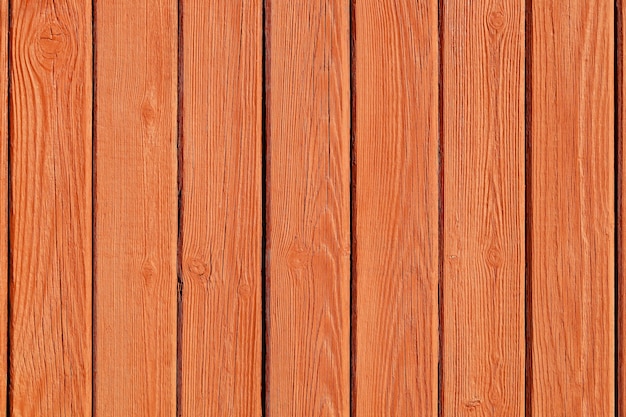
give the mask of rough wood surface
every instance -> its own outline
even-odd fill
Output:
[[[207,1],[194,0],[185,2],[182,10],[184,87],[182,106],[183,119],[182,146],[182,215],[181,219],[183,295],[182,302],[182,396],[181,411],[183,416],[243,416],[256,417],[261,415],[261,220],[261,173],[262,151],[261,147],[262,31],[262,1],[233,0]]]
[[[0,0],[0,417],[6,417],[8,366],[8,256],[8,227],[9,223],[8,214],[8,128],[8,76],[9,72],[8,57],[8,0]]]
[[[438,237],[439,202],[438,181],[438,56],[437,1],[389,1],[365,0],[355,2],[355,71],[354,80],[355,107],[354,132],[355,154],[353,238],[355,243],[353,332],[355,336],[354,351],[354,396],[355,416],[436,416],[438,404]]]
[[[12,203],[10,213],[11,250],[10,397],[12,416],[31,416],[89,415],[91,411],[92,345],[92,235],[91,182],[92,79],[91,2],[83,0],[48,0],[42,1],[12,0],[11,90],[11,159]]]
[[[444,416],[520,416],[524,414],[525,354],[524,321],[524,273],[525,269],[524,218],[524,1],[493,0],[466,1],[446,2],[443,12],[443,168],[444,199],[443,208],[443,392],[442,407]]]
[[[610,416],[615,412],[614,359],[614,125],[614,59],[613,2],[574,0],[566,2],[555,0],[534,0],[533,4],[532,59],[532,107],[531,154],[532,226],[531,230],[532,254],[531,270],[532,286],[532,374],[531,411],[533,416]]]
[[[277,416],[331,415],[348,417],[349,411],[350,385],[350,160],[349,0],[273,0],[266,11],[268,18],[268,93],[267,112],[268,142],[267,167],[268,171],[267,196],[268,208],[267,273],[268,287],[267,414]]]
[[[112,0],[96,2],[97,74],[96,103],[96,195],[95,218],[96,225],[95,334],[95,413],[104,416],[174,416],[176,411],[177,299],[176,253],[177,247],[177,1]]]

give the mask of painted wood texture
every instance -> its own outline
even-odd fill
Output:
[[[14,0],[12,4],[11,85],[11,174],[12,188],[10,218],[11,245],[10,388],[10,407],[14,416],[45,415],[87,415],[91,412],[92,342],[91,335],[92,233],[91,182],[92,79],[91,3],[83,0],[32,1]]]
[[[341,416],[345,417],[412,416],[623,416],[626,412],[625,206],[624,1],[544,0],[154,0],[0,0],[0,416]]]
[[[9,9],[8,0],[0,0],[0,127],[0,174],[0,416],[5,417],[7,413],[7,407],[3,407],[7,402],[8,360],[8,233],[9,227],[8,206],[8,187],[9,183],[8,172],[8,78],[9,73],[8,52],[8,23]]]
[[[96,271],[95,288],[95,414],[105,416],[174,416],[176,412],[177,306],[177,58],[178,21],[176,0],[113,0],[96,2],[96,62],[97,68],[96,115],[95,254]]]
[[[443,416],[519,416],[524,414],[525,352],[524,325],[524,229],[524,1],[486,0],[468,2],[459,0],[446,3],[443,12],[443,110],[442,114],[443,186],[443,364]]]
[[[562,2],[555,0],[534,0],[532,7],[532,91],[531,158],[530,162],[532,206],[531,232],[532,326],[532,350],[531,411],[533,416],[590,416],[613,415],[615,410],[614,361],[614,133],[614,41],[613,22],[614,4],[610,1],[589,2],[581,0]]]
[[[353,239],[355,243],[353,287],[354,381],[355,416],[436,416],[438,405],[438,232],[439,209],[438,174],[438,83],[439,57],[436,1],[417,2],[364,0],[355,2],[354,27],[354,162]]]
[[[318,415],[349,416],[350,391],[350,149],[349,0],[274,0],[266,11],[268,16],[267,119],[267,264],[267,415]]]
[[[182,302],[182,399],[182,416],[261,416],[261,303],[262,191],[261,187],[262,145],[262,1],[227,0],[210,2],[196,0],[185,2],[182,12],[183,40],[184,92],[182,96],[183,129],[182,136],[182,196],[181,219],[183,295]]]

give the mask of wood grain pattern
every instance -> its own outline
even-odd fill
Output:
[[[95,301],[96,305],[95,360],[95,413],[104,416],[174,416],[176,411],[177,297],[176,253],[177,247],[177,1],[112,0],[96,2],[97,74],[96,105],[96,276]]]
[[[537,0],[533,2],[532,97],[531,173],[532,177],[532,341],[532,416],[586,416],[615,415],[614,358],[614,108],[613,94],[614,60],[613,2]]]
[[[92,66],[91,3],[84,0],[48,0],[40,1],[12,0],[11,83],[11,145],[12,203],[10,212],[11,250],[10,395],[12,416],[87,415],[91,413],[92,336],[92,207],[91,155],[92,109]]]
[[[0,127],[0,176],[0,417],[6,417],[8,366],[8,238],[8,186],[9,182],[8,173],[8,79],[9,72],[8,55],[8,20],[9,12],[8,0],[0,0]]]
[[[520,416],[524,414],[524,272],[525,268],[524,217],[524,0],[484,0],[469,2],[459,0],[446,3],[443,15],[443,174],[444,178],[443,247],[443,416]]]
[[[350,190],[350,155],[349,0],[273,0],[266,13],[269,18],[268,80],[267,115],[268,119],[267,190],[268,215],[267,266],[268,295],[267,414],[277,416],[298,416],[311,415],[348,416],[350,391]]]
[[[353,331],[356,335],[353,354],[355,366],[354,395],[356,416],[436,416],[438,405],[438,241],[439,200],[438,183],[438,91],[439,65],[437,1],[390,1],[365,0],[355,2],[355,112],[354,130],[355,148],[354,239],[356,243],[355,258]]]
[[[192,0],[184,2],[183,13],[184,92],[182,101],[183,127],[182,220],[181,224],[183,296],[182,321],[182,416],[261,416],[261,219],[261,173],[262,151],[261,147],[262,29],[262,0],[224,0],[211,2]]]

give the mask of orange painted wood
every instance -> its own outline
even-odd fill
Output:
[[[524,0],[470,1],[459,0],[446,3],[443,12],[443,136],[442,140],[444,197],[443,210],[443,392],[442,407],[444,416],[524,416],[525,362],[524,310],[525,234],[524,209],[525,160],[524,135]]]
[[[91,2],[82,0],[31,1],[12,0],[11,89],[11,162],[12,199],[10,211],[11,233],[10,399],[12,416],[90,415],[91,411],[92,345],[92,59]]]
[[[266,11],[268,19],[267,104],[268,151],[267,156],[267,281],[268,285],[267,370],[267,414],[275,416],[328,415],[348,417],[350,394],[350,146],[349,0],[273,0]]]
[[[184,69],[182,110],[183,116],[182,161],[182,277],[183,281],[182,316],[182,416],[261,416],[261,301],[262,189],[261,184],[262,148],[262,1],[224,0],[210,2],[194,0],[183,2],[183,61]]]
[[[533,416],[609,416],[615,413],[614,358],[614,186],[614,2],[606,0],[594,2],[582,1],[534,0],[532,8],[532,117],[530,166],[532,203],[531,237],[532,321],[532,350],[531,411]]]
[[[113,0],[96,2],[97,74],[96,103],[96,192],[95,219],[96,224],[95,327],[95,414],[105,416],[174,416],[176,412],[177,303],[177,48],[178,25],[176,1]]]
[[[354,3],[355,57],[354,92],[355,96],[354,143],[354,243],[354,305],[353,330],[355,341],[353,353],[355,366],[354,395],[355,416],[436,416],[438,407],[438,224],[439,218],[438,165],[438,100],[439,56],[437,0],[424,2],[363,0]]]
[[[8,76],[9,72],[8,57],[8,21],[9,9],[7,0],[0,0],[0,127],[0,175],[0,417],[6,417],[8,364],[8,346],[7,342],[8,330],[8,226],[9,222],[7,209],[8,205],[8,110]]]

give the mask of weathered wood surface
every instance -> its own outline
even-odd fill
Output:
[[[92,347],[92,181],[92,66],[91,3],[84,0],[33,1],[15,0],[11,2],[11,101],[10,108],[11,202],[10,213],[11,269],[10,292],[10,409],[14,416],[48,415],[87,415],[91,413]]]
[[[444,416],[482,415],[487,416],[519,416],[524,414],[525,349],[524,328],[524,273],[525,269],[524,172],[524,0],[470,1],[446,2],[442,15],[443,46],[442,112],[443,228],[443,296],[442,407]]]
[[[224,0],[210,2],[195,0],[185,2],[182,11],[183,44],[182,55],[183,73],[181,159],[182,200],[181,213],[182,276],[181,347],[182,357],[181,380],[182,400],[180,405],[182,416],[261,416],[261,370],[262,316],[261,310],[262,186],[261,170],[262,164],[262,1]]]
[[[348,416],[350,397],[350,133],[349,20],[349,0],[273,0],[267,10],[267,130],[267,280],[267,415],[321,415]]]
[[[353,317],[354,404],[356,416],[436,416],[438,404],[438,289],[439,159],[438,152],[439,136],[438,103],[439,53],[437,2],[386,1],[365,0],[354,2],[354,105],[353,228],[354,232]]]
[[[177,97],[177,54],[178,32],[177,1],[113,0],[96,2],[96,57],[97,67],[95,153],[96,174],[95,235],[95,363],[94,386],[95,414],[106,416],[174,416],[176,412],[177,329]]]
[[[532,48],[530,52],[532,68],[531,154],[529,163],[531,198],[530,240],[532,256],[529,266],[532,283],[532,373],[530,399],[532,416],[586,416],[615,415],[614,277],[615,272],[614,93],[614,3],[610,1],[589,2],[582,0],[563,2],[556,0],[534,0],[532,4]]]

